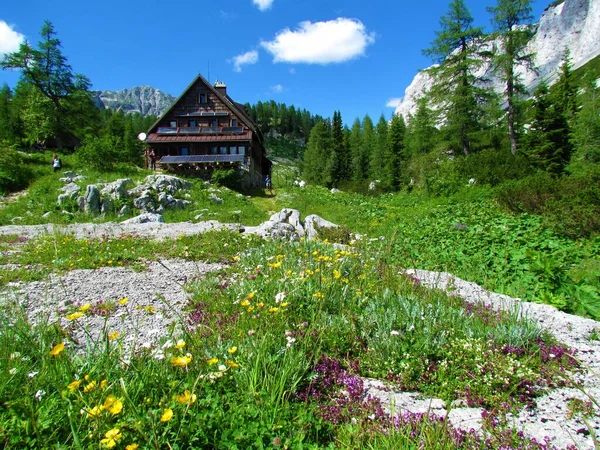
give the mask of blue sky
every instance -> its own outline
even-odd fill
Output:
[[[237,102],[277,101],[308,109],[312,113],[330,117],[335,110],[340,110],[345,123],[351,124],[355,117],[362,117],[367,113],[376,120],[382,113],[390,117],[394,109],[388,105],[392,99],[401,97],[417,71],[432,64],[420,51],[430,45],[439,27],[439,19],[447,10],[450,0],[403,1],[399,0],[251,0],[180,2],[164,2],[132,0],[105,0],[101,3],[70,0],[27,0],[27,2],[5,2],[0,10],[0,54],[11,51],[21,38],[36,44],[43,21],[47,19],[53,23],[72,69],[89,77],[95,90],[116,90],[141,85],[149,85],[176,96],[200,73],[213,82],[217,78],[227,84],[229,93]],[[490,18],[485,6],[493,6],[496,1],[466,0],[477,24],[489,28]],[[550,0],[533,0],[533,16],[538,20]],[[18,73],[0,71],[0,82],[15,86]]]

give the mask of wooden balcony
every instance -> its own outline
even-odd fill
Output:
[[[157,135],[240,135],[244,133],[244,127],[159,127],[157,131]]]

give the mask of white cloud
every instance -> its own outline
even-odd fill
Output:
[[[10,25],[3,21],[0,21],[0,55],[18,51],[20,45],[24,40],[25,36],[13,30]]]
[[[274,1],[275,0],[253,0],[253,4],[254,4],[258,7],[260,11],[264,11],[270,8],[272,5]]]
[[[288,28],[279,32],[271,42],[262,41],[260,45],[274,56],[274,62],[304,63],[313,64],[324,64],[344,62],[363,55],[367,46],[375,42],[374,33],[368,33],[363,23],[358,20],[345,18],[338,19],[325,22],[301,22],[298,29],[293,31]]]
[[[284,87],[280,84],[278,84],[271,87],[271,91],[274,93],[282,93],[284,89]]]
[[[402,98],[391,98],[387,101],[386,106],[392,108],[396,108],[401,104],[402,100]]]
[[[241,72],[243,65],[254,64],[258,63],[258,53],[256,50],[252,50],[245,53],[238,55],[233,58],[234,70],[236,72]]]

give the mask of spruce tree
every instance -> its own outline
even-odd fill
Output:
[[[583,93],[581,96],[581,107],[575,118],[573,126],[572,139],[574,146],[574,152],[569,167],[569,171],[573,173],[578,172],[578,173],[585,172],[594,168],[594,166],[600,163],[600,88],[597,84],[596,80],[597,76],[593,71],[588,71],[583,80]]]
[[[551,91],[555,105],[562,110],[565,117],[569,124],[572,124],[579,109],[577,86],[575,84],[574,75],[572,69],[572,62],[570,56],[570,52],[566,49],[560,69],[560,74],[556,83],[552,86]]]
[[[341,113],[338,111],[334,111],[331,135],[331,155],[330,164],[328,168],[330,181],[333,186],[338,186],[341,181],[348,179],[349,170],[348,157],[347,159],[348,153],[345,147],[345,141]]]
[[[417,100],[417,110],[414,116],[408,121],[406,143],[407,141],[407,150],[410,155],[415,156],[430,152],[434,146],[436,138],[439,132],[435,125],[436,123],[436,114],[429,108],[429,100],[427,96],[423,96]]]
[[[533,69],[533,55],[526,53],[526,47],[533,35],[531,27],[527,26],[533,18],[531,11],[531,0],[497,0],[497,5],[487,9],[493,14],[492,21],[497,35],[500,40],[500,48],[495,50],[492,60],[492,66],[494,71],[505,84],[504,94],[508,109],[507,116],[508,132],[512,153],[516,154],[518,146],[518,139],[521,132],[519,123],[520,99],[526,92],[516,71],[516,67],[523,66]]]
[[[444,109],[446,127],[452,146],[466,154],[471,153],[472,147],[469,135],[479,129],[480,105],[485,99],[486,94],[484,89],[477,87],[477,83],[482,80],[475,77],[474,73],[483,63],[484,52],[481,46],[483,35],[482,27],[473,27],[473,18],[463,0],[452,0],[448,11],[440,20],[441,31],[436,32],[436,39],[432,42],[431,47],[423,51],[425,55],[430,56],[438,65],[428,70],[435,81],[431,92],[437,104]]]
[[[331,137],[330,126],[324,121],[319,121],[312,129],[304,155],[303,166],[303,175],[306,181],[323,185],[327,183],[329,179],[326,170],[329,166],[331,147]]]
[[[403,164],[406,160],[405,147],[404,143],[405,139],[406,126],[403,117],[400,115],[394,114],[391,121],[388,134],[387,150],[386,154],[384,170],[384,181],[387,186],[393,190],[399,190],[402,178],[402,168]]]
[[[385,162],[385,158],[387,151],[388,122],[383,114],[380,117],[375,130],[374,142],[370,159],[370,175],[373,180],[382,178]]]
[[[525,144],[526,152],[535,166],[555,175],[561,174],[568,163],[571,155],[568,127],[562,108],[552,103],[552,98],[546,85],[542,83],[535,92],[533,108],[534,114],[530,129],[525,138]]]
[[[371,160],[376,143],[376,137],[374,123],[368,114],[363,118],[362,125],[362,138],[360,158],[362,165],[360,169],[363,181],[369,179],[371,175]]]

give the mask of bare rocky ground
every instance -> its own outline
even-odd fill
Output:
[[[104,333],[120,332],[123,338],[123,344],[133,351],[142,348],[150,349],[155,357],[161,358],[160,342],[168,338],[175,339],[181,335],[180,324],[185,322],[185,307],[189,299],[184,286],[189,282],[221,269],[222,265],[176,260],[147,263],[147,271],[136,272],[128,268],[102,268],[95,270],[75,270],[61,276],[51,275],[47,281],[26,283],[14,283],[0,293],[0,303],[19,303],[32,321],[47,320],[51,322],[60,321],[62,326],[73,327],[74,336],[82,348]],[[408,273],[415,277],[425,286],[446,291],[472,302],[479,301],[500,309],[518,308],[521,314],[535,321],[552,333],[559,341],[573,349],[584,370],[571,375],[577,387],[550,390],[538,399],[536,409],[524,409],[511,418],[513,427],[542,442],[548,437],[553,447],[562,448],[572,445],[580,449],[594,449],[594,435],[600,434],[600,409],[594,403],[595,415],[587,420],[587,424],[579,417],[570,417],[568,405],[570,399],[576,398],[585,401],[600,401],[600,341],[588,338],[594,330],[600,331],[600,322],[563,313],[550,306],[524,302],[518,299],[489,292],[477,285],[457,278],[450,274],[411,269]],[[70,233],[81,237],[96,236],[114,236],[131,233],[152,238],[174,238],[181,234],[193,234],[216,229],[238,229],[237,225],[224,225],[214,221],[194,224],[187,223],[177,224],[152,223],[144,224],[82,224],[59,227],[49,225],[0,227],[0,235],[15,235],[32,236],[48,232]],[[397,392],[386,387],[378,380],[364,380],[368,395],[379,397],[389,410],[398,413],[406,411],[431,413],[447,417],[454,425],[465,430],[480,429],[482,409],[450,406],[439,399],[425,398],[416,393]],[[95,304],[100,300],[114,306],[114,312],[107,316],[96,310],[74,323],[64,319],[66,308],[91,303]],[[264,227],[253,227],[250,231],[263,233]],[[122,298],[129,298],[125,306],[118,303]]]

